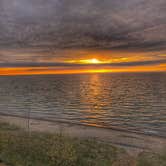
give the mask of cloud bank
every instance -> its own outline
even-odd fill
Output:
[[[44,54],[48,59],[54,54],[55,58],[59,59],[62,55],[54,52],[55,50],[78,49],[110,50],[119,51],[161,52],[159,51],[166,52],[166,0],[112,0],[46,0],[0,0],[0,62],[3,62],[5,66],[7,62],[16,64],[20,59],[24,62],[31,61],[36,57],[40,58]],[[21,57],[17,55],[17,51],[22,49],[28,52]],[[12,49],[15,53],[10,53]],[[5,55],[8,58],[5,60]]]

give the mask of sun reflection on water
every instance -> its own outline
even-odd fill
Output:
[[[86,123],[87,125],[99,127],[99,126],[101,127],[105,125],[102,125],[101,118],[107,114],[107,113],[103,108],[105,105],[104,97],[102,96],[106,95],[103,89],[104,87],[104,83],[103,85],[102,79],[99,74],[88,75],[88,83],[85,82],[84,88],[81,89],[81,102],[85,103],[87,106],[88,107],[84,110],[83,111],[84,120],[81,120],[82,123]]]

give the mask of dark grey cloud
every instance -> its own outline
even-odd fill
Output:
[[[20,48],[40,48],[41,52],[48,49],[83,48],[101,49],[124,50],[157,51],[166,50],[166,0],[101,0],[34,0],[0,0],[0,49],[6,49],[11,48],[15,49]]]

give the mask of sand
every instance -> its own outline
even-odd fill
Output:
[[[73,137],[84,138],[93,138],[110,143],[116,146],[125,148],[131,156],[132,155],[136,155],[142,151],[150,151],[159,152],[166,148],[166,138],[148,135],[135,133],[126,131],[122,131],[118,130],[101,128],[97,127],[88,126],[71,124],[66,123],[52,122],[44,120],[32,119],[27,120],[26,118],[13,116],[0,115],[0,122],[6,122],[20,127],[30,132],[34,131],[41,132],[47,132],[54,133],[63,132],[63,134]]]
[[[7,166],[4,164],[0,163],[0,166]]]

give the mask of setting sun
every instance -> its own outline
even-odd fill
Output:
[[[88,61],[93,64],[97,64],[102,62],[95,58],[91,59]]]
[[[96,64],[103,63],[103,62],[95,58],[91,58],[93,59],[89,59],[79,60],[80,63],[91,64]]]

